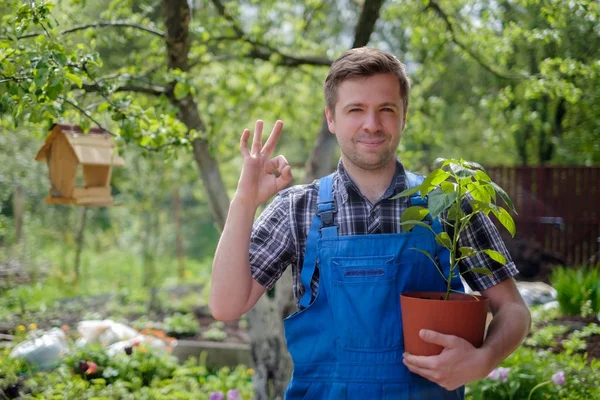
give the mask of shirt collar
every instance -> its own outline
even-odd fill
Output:
[[[361,193],[344,168],[341,158],[338,163],[337,172],[337,178],[334,183],[336,184],[335,190],[339,195],[343,205],[348,199],[349,191],[352,190],[359,194]],[[401,192],[407,188],[407,180],[405,170],[399,159],[396,159],[396,170],[393,178],[389,186],[381,198],[386,199]]]

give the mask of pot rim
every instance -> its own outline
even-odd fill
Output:
[[[455,302],[461,302],[468,303],[476,301],[479,302],[489,302],[489,299],[481,295],[470,294],[464,293],[450,293],[464,296],[468,296],[468,298],[451,299],[445,300],[437,298],[423,298],[420,296],[429,295],[436,296],[445,295],[446,292],[426,291],[414,291],[412,292],[401,293],[401,297],[420,300],[425,301],[444,302],[448,301]]]

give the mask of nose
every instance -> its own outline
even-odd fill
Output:
[[[378,112],[373,110],[366,113],[365,119],[363,123],[363,128],[366,132],[371,133],[375,133],[382,130],[381,121],[380,117]]]

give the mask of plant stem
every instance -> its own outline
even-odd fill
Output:
[[[451,289],[452,278],[453,272],[457,265],[457,263],[455,251],[458,239],[459,231],[462,226],[461,218],[459,218],[460,204],[460,197],[461,189],[460,180],[452,173],[453,178],[456,180],[458,187],[458,194],[455,201],[457,209],[455,213],[455,223],[453,227],[453,231],[452,248],[450,251],[450,264],[449,275],[447,281],[447,289],[445,297],[445,300],[448,300],[450,295]]]
[[[528,398],[528,400],[531,400],[533,392],[539,388],[543,386],[547,385],[551,383],[551,381],[545,381],[535,386],[530,392]]]

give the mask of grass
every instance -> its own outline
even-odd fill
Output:
[[[49,309],[59,300],[80,297],[86,297],[102,295],[116,295],[127,298],[128,302],[145,302],[148,298],[148,288],[143,285],[144,266],[141,257],[130,250],[116,248],[85,250],[82,255],[79,282],[74,282],[75,275],[73,271],[74,250],[57,245],[45,247],[29,260],[29,266],[47,265],[44,279],[10,288],[0,293],[0,321],[9,321],[12,315],[27,312],[43,312]],[[210,279],[210,259],[202,261],[187,259],[185,263],[185,278],[180,281],[177,271],[177,259],[168,257],[161,257],[154,260],[155,274],[154,278],[155,286],[162,289],[185,285],[195,284],[204,287],[199,293],[191,293],[200,302],[208,302],[208,283]]]

